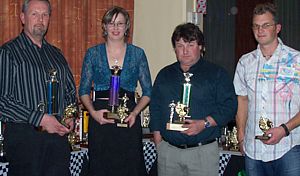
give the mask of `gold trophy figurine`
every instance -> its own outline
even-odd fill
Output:
[[[229,150],[234,151],[239,151],[239,144],[237,136],[237,128],[234,126],[231,133],[229,135],[230,145]]]
[[[270,139],[270,135],[269,137],[266,133],[266,131],[273,127],[273,125],[272,120],[271,122],[268,118],[260,117],[259,124],[259,128],[263,131],[263,135],[259,135],[255,136],[255,139],[266,140]]]
[[[74,104],[70,104],[72,105],[67,106],[64,110],[63,116],[60,122],[66,127],[69,128],[71,127],[67,124],[67,120],[74,120],[75,117],[76,119],[77,113],[77,106]],[[71,131],[68,135],[68,141],[71,147],[71,150],[74,151],[79,151],[80,149],[80,148],[75,146],[79,139],[76,134],[75,131]]]
[[[127,107],[127,102],[129,99],[126,94],[127,93],[125,93],[121,100],[122,100],[120,105],[118,106],[117,110],[117,114],[119,118],[117,119],[115,119],[115,121],[117,125],[117,127],[126,127],[126,128],[128,127],[128,123],[125,123],[124,121],[126,117],[128,117],[129,114],[128,113],[129,109]]]
[[[63,118],[61,120],[61,125],[62,123],[65,127],[70,128],[68,124],[65,122],[70,119],[74,120],[73,119],[77,116],[77,108],[75,104],[70,104],[72,105],[67,106],[64,111],[63,116]]]

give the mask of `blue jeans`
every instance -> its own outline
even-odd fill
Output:
[[[271,161],[267,162],[264,162],[260,160],[254,160],[246,156],[245,157],[245,162],[246,172],[247,176],[295,176],[299,176],[300,174],[300,145],[298,145],[294,147],[282,157],[276,160]]]

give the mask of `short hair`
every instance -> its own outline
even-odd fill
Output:
[[[181,24],[176,27],[172,35],[172,39],[171,37],[173,48],[175,48],[175,44],[177,40],[178,42],[181,38],[186,42],[197,41],[198,46],[199,45],[202,45],[204,48],[204,36],[202,32],[201,31],[198,26],[192,23],[183,23],[185,24]]]
[[[22,6],[22,11],[23,13],[27,12],[29,5],[30,2],[34,0],[24,0],[24,2]],[[46,2],[48,6],[49,15],[51,15],[51,10],[52,12],[50,1],[48,0],[36,0],[39,1]]]
[[[128,39],[130,31],[130,18],[129,13],[123,8],[118,6],[114,6],[107,10],[102,19],[102,25],[103,33],[102,33],[104,38],[106,39],[107,35],[107,32],[105,27],[104,26],[111,22],[114,22],[119,14],[122,14],[125,18],[126,30],[124,35],[125,37],[125,42]],[[113,18],[115,14],[115,18],[113,20]]]
[[[268,2],[267,3],[263,3],[259,4],[256,5],[253,11],[253,17],[257,15],[261,15],[267,13],[267,12],[271,13],[276,24],[279,22],[277,11],[277,7],[272,3]]]

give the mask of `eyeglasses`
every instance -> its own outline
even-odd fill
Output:
[[[119,23],[113,23],[111,22],[106,25],[110,28],[117,27],[124,28],[125,27],[125,23],[117,22]]]
[[[259,30],[260,28],[264,29],[268,29],[272,26],[277,25],[275,23],[273,24],[266,23],[261,25],[255,24],[253,24],[252,27],[253,30]]]

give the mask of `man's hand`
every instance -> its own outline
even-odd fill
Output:
[[[279,143],[282,138],[285,137],[286,134],[283,128],[284,127],[279,126],[279,127],[270,128],[267,132],[266,130],[266,135],[271,136],[270,139],[266,140],[261,140],[264,144],[273,145],[277,144],[278,143]]]
[[[60,123],[58,121],[54,116],[48,114],[44,114],[44,116],[42,118],[40,125],[41,126],[43,131],[45,131],[49,133],[55,133],[61,136],[63,136],[71,131],[71,129],[69,129]]]
[[[66,120],[64,121],[67,128],[70,129],[71,132],[74,128],[75,123],[74,125],[74,119],[72,118],[66,118],[68,119],[64,119]]]
[[[153,134],[153,140],[156,146],[162,141],[162,136],[160,135],[160,131],[154,131]]]
[[[193,120],[187,119],[184,121],[187,123],[182,126],[184,128],[188,128],[187,130],[180,132],[183,133],[190,136],[196,135],[203,131],[205,127],[204,126],[205,121],[203,120]]]

